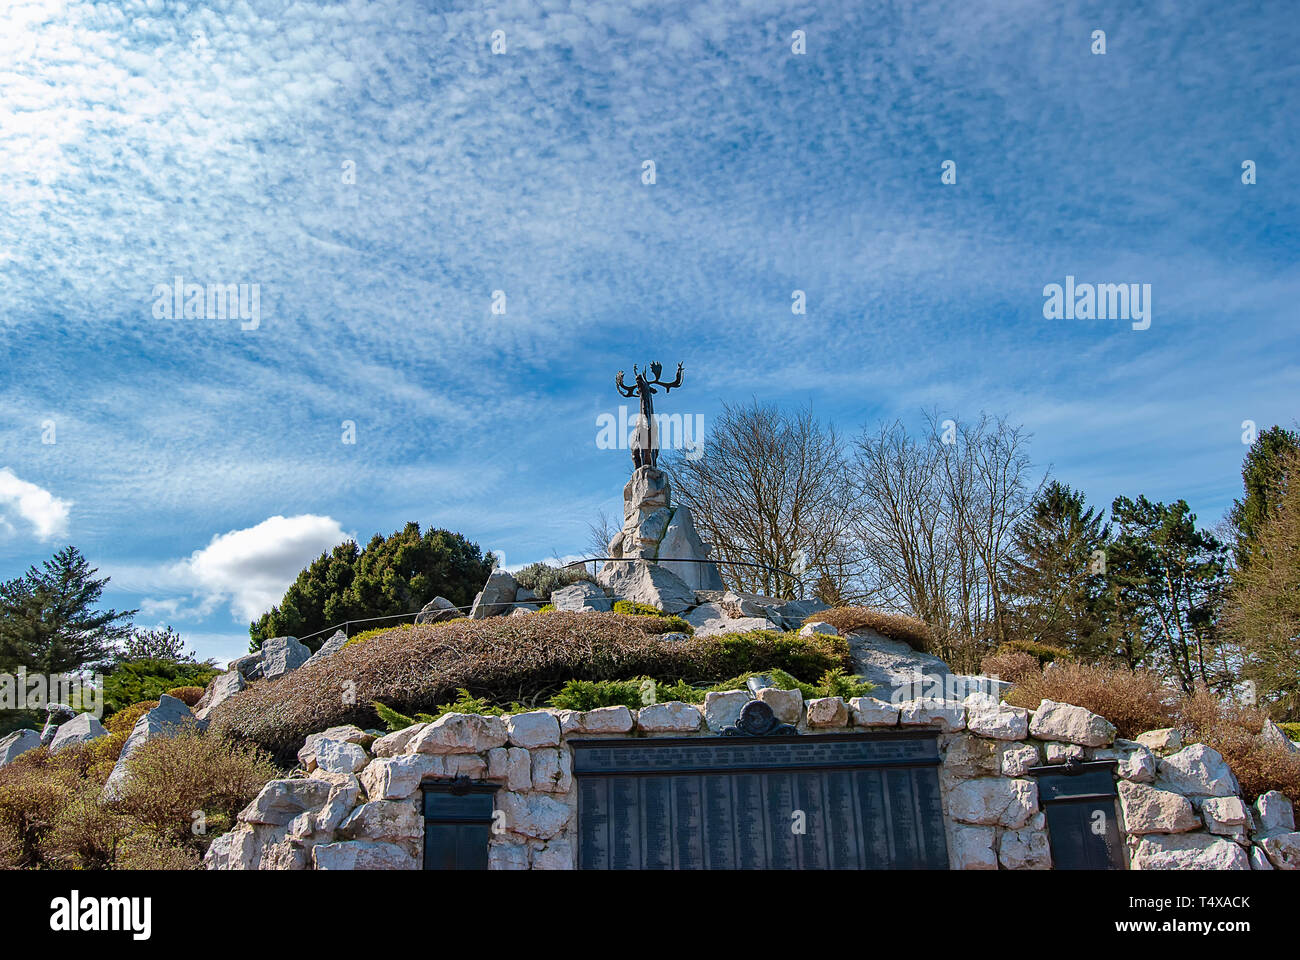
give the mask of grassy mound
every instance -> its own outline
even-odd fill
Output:
[[[526,616],[417,626],[378,635],[272,681],[257,683],[219,706],[212,714],[213,730],[256,743],[287,763],[309,734],[343,722],[373,727],[378,721],[372,702],[379,701],[402,714],[432,713],[464,691],[492,703],[542,704],[571,680],[619,680],[644,675],[707,684],[755,670],[783,669],[798,677],[819,677],[834,667],[851,667],[847,643],[842,638],[765,632],[665,642],[659,635],[673,630],[671,619],[603,613],[550,612]]]
[[[906,643],[918,652],[931,652],[933,642],[929,628],[923,621],[910,616],[864,607],[844,606],[818,612],[806,618],[805,623],[820,621],[828,623],[844,634],[863,628],[870,629],[888,638]]]

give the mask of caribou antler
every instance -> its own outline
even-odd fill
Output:
[[[623,381],[624,372],[620,370],[616,376],[616,386],[623,397],[631,398],[637,394],[635,388],[628,388]]]
[[[665,392],[669,392],[673,388],[682,386],[683,368],[683,364],[679,363],[677,367],[676,376],[672,382],[665,382],[660,379],[662,368],[658,363],[653,363],[651,368],[655,379],[649,382],[665,387]]]

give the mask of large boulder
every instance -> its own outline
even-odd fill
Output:
[[[7,764],[22,754],[41,745],[40,734],[33,729],[20,729],[9,734],[0,740],[0,766]]]
[[[415,619],[415,624],[433,623],[453,619],[461,615],[455,604],[443,596],[436,596],[421,608]]]
[[[694,605],[694,592],[678,577],[662,565],[641,560],[630,562],[610,564],[599,575],[600,582],[611,589],[616,598],[655,607],[668,614],[679,614]]]
[[[316,663],[340,651],[347,643],[349,638],[343,630],[336,630],[321,646],[318,650],[311,654],[304,666]]]
[[[47,706],[47,716],[40,735],[41,745],[49,747],[56,736],[61,725],[77,715],[71,707],[61,703],[52,703]]]
[[[1259,739],[1262,743],[1276,747],[1288,753],[1300,753],[1300,749],[1275,722],[1265,719]]]
[[[49,746],[52,753],[56,753],[75,745],[83,744],[107,735],[107,731],[96,717],[89,713],[82,713],[61,724]]]
[[[1295,870],[1300,869],[1300,832],[1291,832],[1272,835],[1262,840],[1260,844],[1272,865],[1277,869],[1284,870]]]
[[[906,642],[891,639],[870,629],[860,629],[849,634],[848,641],[854,664],[853,673],[874,685],[873,696],[883,700],[894,702],[905,699],[944,697],[951,671],[946,663],[937,657],[913,650]]]
[[[574,612],[607,612],[612,609],[613,601],[599,585],[584,580],[552,592],[551,601],[557,611]]]
[[[1156,786],[1174,791],[1190,797],[1218,797],[1235,796],[1240,793],[1238,782],[1222,756],[1212,748],[1203,744],[1193,744],[1160,760],[1157,769]]]
[[[723,582],[716,565],[710,558],[711,548],[702,541],[694,525],[692,513],[688,507],[682,506],[672,510],[670,519],[658,545],[657,556],[667,558],[682,558],[678,560],[666,559],[662,564],[693,590],[723,590]]]
[[[1156,833],[1167,834],[1180,833],[1200,829],[1201,822],[1188,800],[1179,794],[1128,781],[1120,781],[1118,788],[1127,834],[1135,836]]]
[[[138,718],[103,789],[103,799],[115,799],[129,776],[128,760],[143,744],[153,739],[172,736],[189,726],[200,729],[207,724],[197,719],[186,704],[178,699],[165,694],[160,697],[159,704]]]
[[[1116,738],[1112,747],[1093,750],[1091,759],[1099,761],[1108,760],[1117,760],[1116,773],[1125,780],[1149,784],[1155,780],[1157,765],[1156,757],[1148,748],[1138,742]]]
[[[294,637],[278,637],[264,640],[260,648],[261,662],[257,672],[260,679],[274,679],[298,668],[310,659],[312,651]]]
[[[422,728],[406,745],[406,753],[441,754],[482,753],[493,748],[504,746],[508,738],[508,730],[505,722],[499,717],[458,713],[446,713]]]
[[[1254,808],[1257,827],[1260,834],[1265,835],[1295,831],[1296,827],[1293,805],[1285,795],[1275,789],[1258,796]]]
[[[413,870],[419,867],[418,859],[404,846],[396,843],[366,840],[351,840],[313,846],[312,851],[313,866],[318,870]]]
[[[1114,740],[1117,728],[1104,718],[1082,707],[1043,699],[1034,714],[1030,727],[1030,734],[1038,739],[1058,741],[1090,747],[1102,747],[1110,745]]]
[[[1036,782],[1029,779],[1013,779],[988,777],[957,782],[948,792],[948,813],[957,822],[976,825],[999,826],[1011,829],[1018,829],[1027,825],[1039,808]]]
[[[482,590],[475,598],[469,617],[476,620],[506,615],[511,611],[519,588],[513,576],[504,570],[499,569],[492,571]]]
[[[217,706],[248,687],[243,675],[238,669],[231,669],[213,679],[204,695],[196,705],[195,716],[202,720],[206,720]]]
[[[1250,870],[1249,858],[1242,846],[1230,840],[1202,833],[1154,834],[1142,839],[1131,859],[1131,870]]]

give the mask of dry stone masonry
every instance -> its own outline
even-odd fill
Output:
[[[711,692],[702,705],[677,702],[578,711],[547,709],[501,717],[453,713],[378,738],[355,727],[335,727],[309,738],[299,755],[304,775],[270,782],[239,816],[236,828],[213,841],[205,862],[212,869],[420,869],[423,858],[422,785],[463,778],[495,785],[496,822],[489,837],[488,864],[491,869],[574,869],[577,864],[577,801],[571,740],[714,736],[735,723],[742,707],[756,697],[807,738],[829,733],[932,729],[938,732],[942,759],[940,781],[950,867],[975,870],[1042,870],[1053,868],[1050,838],[1037,780],[1029,771],[1052,760],[1115,760],[1121,833],[1131,869],[1295,869],[1300,866],[1300,842],[1291,805],[1279,792],[1268,793],[1251,808],[1244,803],[1222,757],[1201,743],[1184,746],[1175,731],[1151,731],[1135,741],[1116,739],[1113,725],[1081,707],[1046,700],[1036,712],[1000,703],[986,694],[974,694],[964,702],[919,700],[895,704],[872,697],[803,699],[798,690],[764,689]]]

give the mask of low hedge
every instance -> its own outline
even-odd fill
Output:
[[[665,642],[659,635],[672,631],[672,622],[664,618],[603,613],[552,612],[526,616],[426,625],[381,634],[276,679],[257,683],[218,706],[211,716],[213,730],[256,743],[289,764],[308,735],[335,724],[353,723],[366,727],[376,724],[375,700],[402,715],[431,714],[463,692],[492,704],[541,704],[570,680],[615,680],[641,676],[669,678],[693,684],[712,683],[750,671],[779,668],[800,677],[819,677],[835,667],[852,668],[847,640],[824,635],[807,637],[767,631]]]
[[[867,607],[844,606],[818,612],[805,618],[805,623],[822,621],[828,623],[844,634],[861,629],[870,629],[888,638],[906,643],[918,652],[932,652],[934,641],[929,627],[922,621],[914,617]]]

